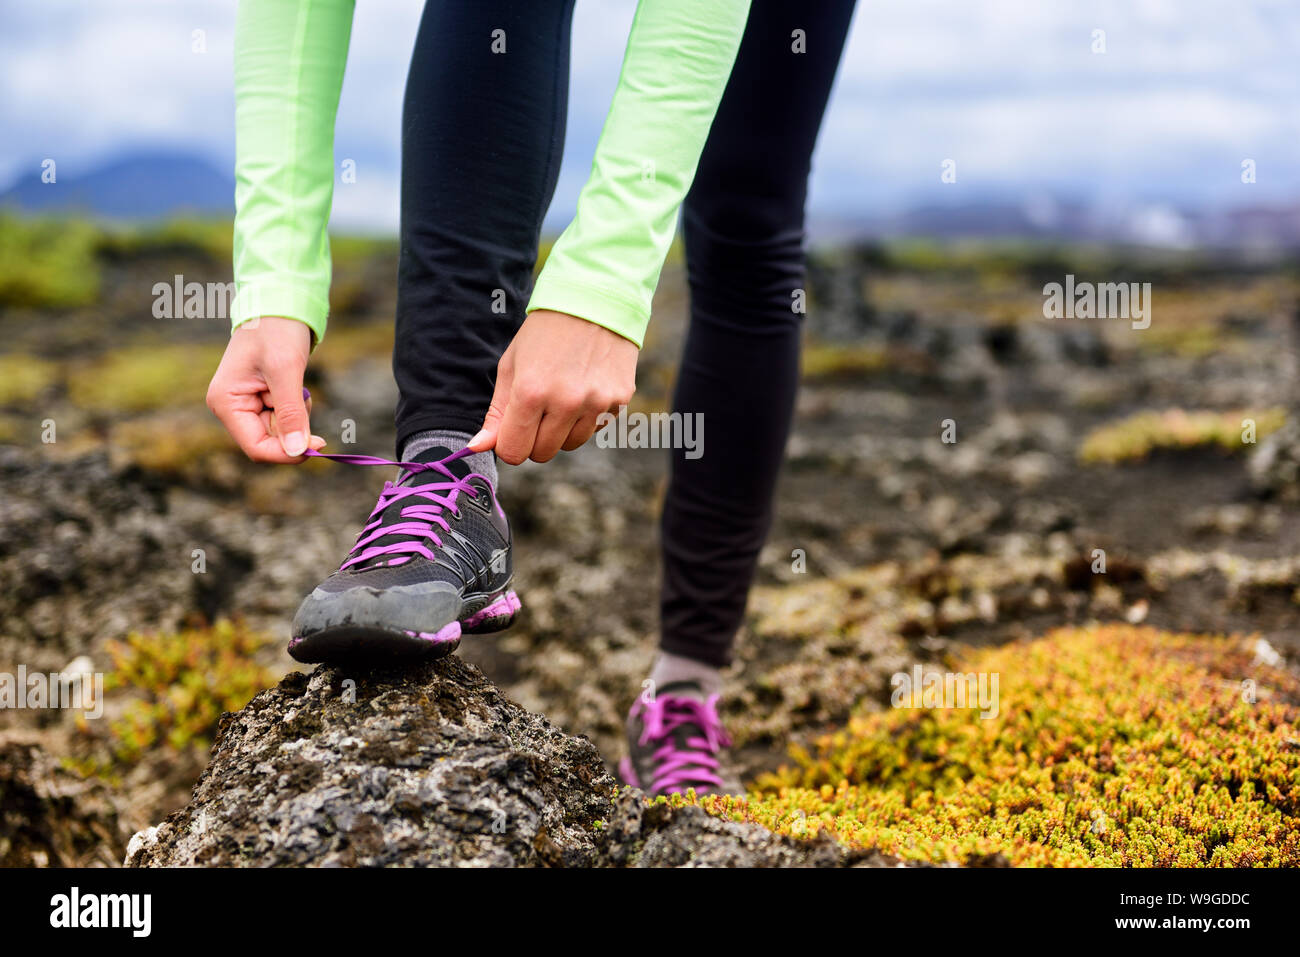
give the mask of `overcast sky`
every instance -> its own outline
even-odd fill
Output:
[[[1296,202],[1300,197],[1300,7],[1294,0],[862,0],[816,158],[810,210],[825,219],[880,214],[904,206],[996,195],[1026,201],[1046,193],[1103,205],[1163,201],[1197,207]],[[52,156],[62,175],[75,175],[132,148],[164,146],[191,150],[228,169],[233,159],[232,47],[234,3],[229,0],[41,0],[0,6],[0,186]],[[396,226],[400,98],[421,4],[411,0],[359,0],[338,124],[338,156],[357,160],[358,183],[336,191],[336,226],[390,229]],[[574,31],[569,132],[564,166],[550,224],[561,226],[572,212],[614,85],[635,0],[578,0]],[[941,163],[957,160],[958,184],[940,183]],[[1241,184],[1241,161],[1255,159],[1258,182]],[[207,54],[190,52],[194,29],[206,30]],[[1105,30],[1105,53],[1092,53],[1094,30]]]

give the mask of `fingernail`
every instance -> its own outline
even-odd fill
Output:
[[[307,447],[308,439],[306,433],[299,431],[290,434],[284,437],[282,443],[285,453],[290,456],[299,456],[303,454]]]
[[[311,396],[309,391],[305,386],[302,391],[303,395],[302,396],[304,401],[310,400]]]
[[[468,441],[468,446],[472,448],[479,444],[482,441],[486,440],[488,434],[486,430],[481,430]]]

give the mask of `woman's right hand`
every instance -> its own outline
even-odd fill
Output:
[[[311,332],[307,324],[291,318],[263,317],[243,323],[232,333],[227,349],[211,381],[206,398],[207,405],[252,461],[288,463],[301,461],[306,448],[321,449],[326,440],[311,433],[309,422],[309,399],[303,385],[303,377],[311,347]]]

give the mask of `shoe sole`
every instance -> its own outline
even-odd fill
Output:
[[[454,652],[465,634],[486,634],[504,630],[513,622],[522,606],[515,591],[508,591],[485,597],[487,603],[464,618],[450,623],[435,632],[420,632],[369,625],[347,624],[326,628],[307,636],[297,636],[290,640],[288,651],[291,657],[304,664],[395,665],[440,659]],[[471,607],[479,601],[472,597],[465,604]]]

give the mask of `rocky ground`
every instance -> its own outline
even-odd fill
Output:
[[[890,675],[917,662],[941,662],[956,645],[1001,643],[1072,622],[1125,619],[1182,631],[1257,633],[1289,660],[1300,657],[1300,514],[1296,421],[1235,455],[1206,447],[1156,453],[1126,464],[1083,464],[1078,449],[1093,429],[1148,409],[1297,409],[1297,279],[1277,268],[1118,261],[1102,278],[1154,281],[1153,325],[1144,331],[1113,320],[1043,320],[1041,284],[1081,265],[1044,261],[921,266],[866,249],[819,256],[812,274],[806,373],[774,528],[728,682],[725,715],[746,777],[777,767],[789,748],[842,724],[851,710],[887,707]],[[465,640],[457,662],[404,687],[375,678],[348,709],[332,701],[340,675],[291,676],[227,723],[207,771],[184,810],[207,755],[171,751],[88,783],[61,768],[58,758],[86,754],[88,732],[61,713],[0,710],[0,797],[21,796],[27,838],[0,845],[0,863],[116,862],[131,834],[177,811],[131,861],[387,862],[398,845],[420,861],[676,863],[683,845],[643,837],[720,827],[693,810],[640,812],[614,796],[608,772],[621,754],[621,720],[652,660],[655,627],[656,521],[666,462],[660,451],[585,449],[543,465],[503,469],[502,497],[515,529],[522,618],[509,633]],[[298,469],[253,467],[229,452],[203,411],[201,386],[223,335],[220,321],[151,319],[145,294],[157,276],[214,267],[187,250],[162,250],[110,265],[102,306],[51,314],[7,308],[0,317],[10,355],[40,357],[58,369],[50,381],[1,402],[0,672],[64,669],[78,655],[107,670],[107,644],[133,630],[165,630],[234,615],[273,639],[257,655],[273,677],[295,668],[282,647],[298,599],[346,553],[384,475],[324,462]],[[393,308],[392,265],[382,254],[341,272],[333,329],[312,363],[313,425],[337,450],[389,454],[393,399],[382,320]],[[172,378],[187,400],[136,401],[129,410],[89,402],[112,354],[180,342],[189,351]],[[664,407],[685,320],[681,268],[669,266],[639,372],[638,409]],[[463,785],[455,818],[429,820],[416,777],[449,754]],[[430,740],[462,740],[467,749],[445,752],[418,735],[372,779],[345,774],[356,747],[385,746],[427,724]],[[287,818],[250,813],[263,795],[333,822],[332,840],[305,844]],[[774,860],[806,850],[712,830],[719,861]],[[506,809],[509,840],[483,840],[496,805]],[[478,700],[492,700],[490,720],[447,718]],[[129,689],[110,692],[105,718],[119,714]],[[39,441],[44,420],[58,422],[58,442]],[[1093,574],[1098,549],[1105,551],[1106,575]],[[843,850],[808,850],[843,863]]]
[[[646,807],[639,791],[620,791],[590,740],[565,734],[545,719],[513,704],[475,667],[455,657],[412,671],[347,675],[324,667],[310,676],[296,672],[223,722],[216,748],[188,806],[133,838],[127,853],[128,866],[811,866],[886,865],[894,862],[877,855],[849,852],[833,840],[799,841],[753,825],[720,820],[697,807]]]

